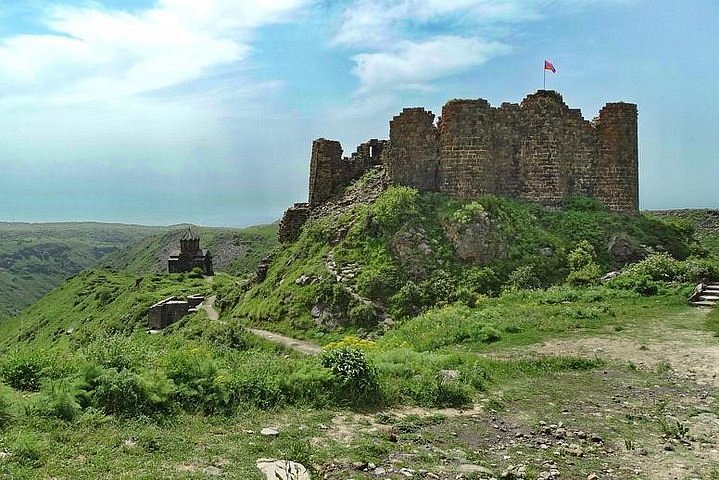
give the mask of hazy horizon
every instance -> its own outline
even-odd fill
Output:
[[[495,107],[505,101],[516,102],[542,87],[543,59],[552,60],[558,73],[547,75],[547,88],[559,91],[567,104],[591,120],[607,101],[628,101],[639,105],[640,209],[718,208],[719,90],[713,87],[719,72],[713,53],[719,5],[707,0],[693,2],[691,8],[668,0],[342,0],[281,0],[262,2],[235,0],[134,0],[130,1],[36,0],[0,5],[0,103],[5,114],[0,130],[0,220],[33,222],[90,221],[154,225],[189,223],[211,226],[244,226],[274,222],[291,203],[306,200],[310,145],[318,136],[340,140],[347,155],[368,138],[388,138],[388,121],[405,106],[423,106],[437,113],[450,98],[487,98]]]

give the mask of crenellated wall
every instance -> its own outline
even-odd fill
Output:
[[[314,141],[312,152],[308,210],[288,211],[285,218],[294,226],[280,235],[291,240],[313,208],[327,201],[353,180],[359,177],[372,166],[383,164],[392,182],[426,191],[439,191],[458,198],[471,199],[488,194],[503,195],[540,203],[552,207],[559,207],[567,197],[574,194],[596,197],[611,210],[633,213],[638,211],[638,169],[637,106],[629,103],[609,103],[602,108],[597,119],[591,122],[584,119],[579,109],[569,109],[558,92],[541,90],[528,96],[519,104],[504,103],[499,107],[493,107],[485,100],[451,100],[443,108],[441,117],[435,125],[435,114],[422,108],[406,108],[390,121],[389,141],[372,140],[360,146],[350,158],[343,158],[340,142],[322,139]]]

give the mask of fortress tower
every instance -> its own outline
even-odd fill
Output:
[[[443,192],[457,198],[471,199],[488,194],[502,195],[540,203],[549,207],[560,207],[568,195],[594,196],[614,212],[638,213],[638,165],[637,106],[629,103],[609,103],[602,108],[597,119],[591,122],[584,119],[579,109],[570,109],[557,91],[541,90],[527,96],[520,104],[503,103],[500,107],[493,107],[485,100],[450,100],[443,108],[441,117],[435,124],[435,114],[422,108],[406,108],[390,121],[389,141],[372,140],[360,146],[352,158],[342,158],[342,148],[339,142],[323,139],[314,141],[310,169],[309,204],[298,204],[287,212],[281,226],[280,235],[284,242],[295,238],[311,210],[327,201],[343,187],[373,166],[383,163],[391,182],[425,191]]]

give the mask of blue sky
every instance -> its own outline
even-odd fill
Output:
[[[639,104],[641,208],[719,207],[719,61],[719,4],[712,0],[461,0],[118,0],[7,0],[0,8],[0,220],[44,221],[89,220],[158,224],[189,223],[236,226],[273,221],[293,202],[306,199],[308,162],[312,139],[320,137],[339,139],[348,154],[367,138],[387,138],[388,120],[405,106],[426,106],[437,113],[450,98],[487,98],[493,105],[518,100],[541,87],[543,59],[551,59],[559,70],[546,85],[561,92],[569,106],[580,108],[590,120],[606,102],[622,100]]]

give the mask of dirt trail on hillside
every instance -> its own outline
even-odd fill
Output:
[[[322,347],[313,343],[296,339],[272,332],[258,329],[249,329],[250,332],[268,341],[283,345],[298,352],[309,355],[316,355],[320,353],[322,349]]]
[[[206,312],[210,320],[215,321],[219,320],[219,313],[214,306],[216,301],[216,296],[211,296],[201,303],[200,308]]]

